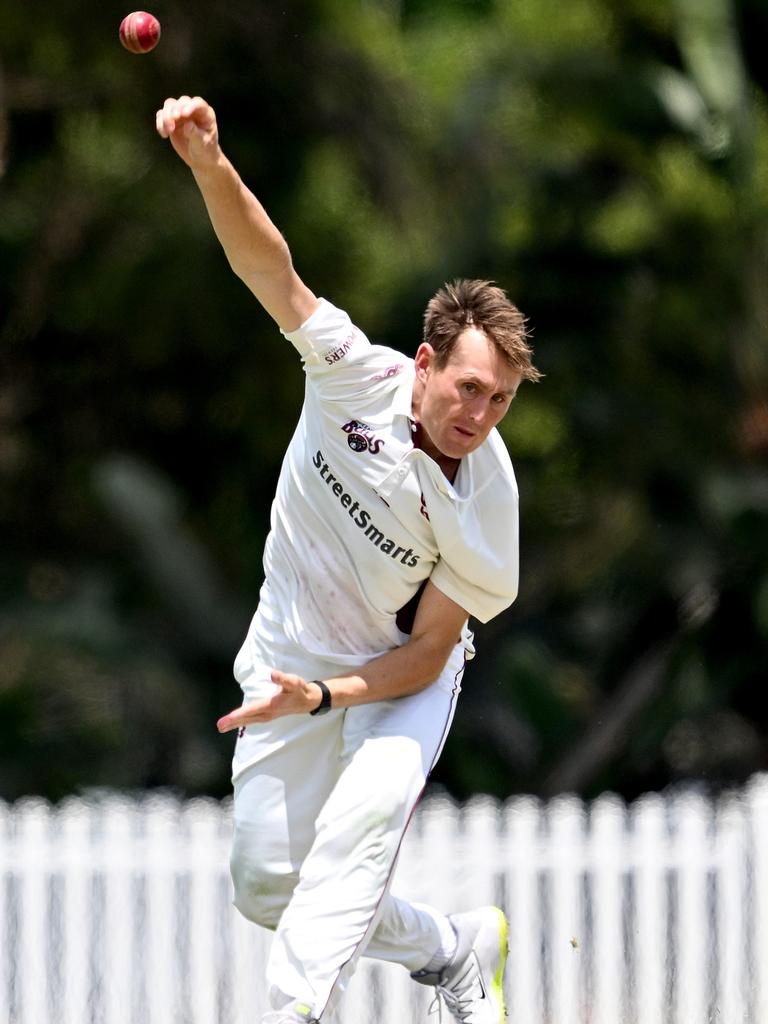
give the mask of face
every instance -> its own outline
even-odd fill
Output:
[[[521,373],[510,366],[496,347],[481,331],[471,327],[464,330],[459,336],[447,364],[441,369],[436,369],[434,350],[426,342],[420,346],[415,357],[416,375],[413,396],[413,414],[422,426],[424,436],[423,447],[434,458],[459,459],[478,448],[507,412],[522,379]]]

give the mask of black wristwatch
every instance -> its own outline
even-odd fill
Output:
[[[331,693],[327,685],[322,680],[312,680],[312,682],[320,688],[322,695],[320,704],[313,710],[308,713],[313,716],[325,714],[331,710]]]

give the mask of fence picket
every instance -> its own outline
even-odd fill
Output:
[[[752,833],[751,855],[752,911],[754,918],[754,943],[750,960],[750,978],[754,994],[753,1020],[760,1023],[768,1021],[768,776],[761,775],[748,787],[746,795],[750,814]]]
[[[54,844],[63,852],[63,900],[61,956],[61,973],[62,993],[61,1004],[63,1024],[79,1024],[89,1016],[91,966],[90,959],[94,952],[94,943],[91,883],[92,873],[89,868],[88,859],[91,842],[91,805],[81,800],[73,799],[63,804],[56,816],[59,832],[58,841]],[[55,859],[51,861],[51,874],[58,879],[59,869]]]
[[[665,804],[661,796],[651,795],[642,798],[635,804],[630,813],[635,852],[634,882],[635,900],[634,944],[629,979],[631,998],[636,1008],[637,1024],[658,1024],[666,1019],[667,875],[669,852]]]
[[[209,853],[217,847],[218,809],[211,800],[193,800],[184,809],[184,821],[191,858],[190,872],[189,917],[190,950],[188,975],[190,984],[189,1017],[192,1024],[207,1024],[217,1018],[218,979],[220,968],[216,905],[218,895],[216,881],[226,865],[218,863]]]
[[[178,955],[180,950],[176,940],[178,910],[176,884],[180,857],[185,859],[189,851],[179,840],[179,811],[176,805],[163,798],[149,798],[144,809],[144,838],[146,846],[146,870],[143,878],[145,895],[144,914],[144,928],[145,942],[141,950],[144,979],[145,1019],[148,1024],[160,1024],[181,1014]]]
[[[464,910],[457,890],[463,874],[456,853],[459,824],[459,811],[453,801],[443,797],[424,803],[420,809],[421,823],[421,849],[433,851],[427,864],[421,852],[422,867],[421,880],[424,886],[419,897],[408,889],[407,880],[398,873],[395,877],[395,884],[398,892],[410,898],[420,898],[424,902],[444,907],[447,901],[457,901],[454,906],[445,906],[446,910]],[[405,844],[409,844],[410,836],[406,834]]]
[[[129,1024],[133,1018],[132,998],[133,980],[136,974],[136,954],[133,943],[137,932],[135,888],[139,867],[125,869],[120,860],[106,856],[103,866],[105,897],[102,943],[104,967],[103,988],[104,1020],[110,1024]],[[96,841],[106,850],[120,851],[129,864],[138,860],[136,848],[136,812],[134,803],[125,797],[116,796],[101,804]]]
[[[455,892],[456,904],[449,909],[464,911],[480,906],[496,904],[502,901],[503,893],[500,852],[500,827],[499,808],[497,802],[486,797],[472,800],[464,810],[461,822],[461,843],[458,850],[457,874],[460,880]],[[445,895],[438,901],[445,906]]]
[[[747,875],[743,870],[746,859],[746,825],[743,801],[730,793],[718,804],[715,833],[720,867],[717,889],[717,937],[719,970],[717,979],[719,995],[718,1007],[723,1021],[741,1022],[747,1019],[748,1010],[745,985],[747,967],[743,937],[745,933],[745,909],[748,899]]]
[[[230,907],[226,920],[229,953],[223,980],[223,1005],[230,1008],[228,1014],[223,1016],[221,1020],[233,1024],[255,1024],[269,1008],[263,971],[271,942],[271,933],[247,920]]]
[[[612,1024],[624,1018],[622,984],[625,978],[624,961],[624,882],[626,865],[624,816],[625,806],[617,797],[609,795],[597,800],[592,810],[590,833],[590,859],[594,865],[591,880],[591,892],[599,892],[599,899],[590,901],[594,907],[592,935],[592,961],[600,964],[600,969],[596,971],[590,988],[594,999],[592,1018],[595,1024]]]
[[[708,952],[711,940],[711,928],[708,912],[707,872],[711,842],[707,830],[709,810],[705,800],[697,794],[686,794],[675,801],[674,819],[678,823],[673,838],[675,851],[677,894],[677,915],[674,951],[676,969],[676,1024],[708,1020],[708,999],[707,984],[711,978],[711,972],[708,968]]]
[[[25,1022],[44,1021],[48,1018],[49,928],[48,924],[50,869],[53,853],[50,847],[52,810],[41,800],[31,799],[22,802],[18,823],[18,844],[20,861],[38,867],[22,873],[19,888],[19,906],[17,910],[17,925],[20,937],[18,946],[24,969],[18,981],[19,1012]]]
[[[11,950],[14,940],[11,933],[11,910],[9,897],[11,878],[11,865],[9,861],[12,839],[12,825],[14,820],[10,807],[0,800],[0,1021],[11,1020],[10,990],[11,984],[11,967],[12,963]]]
[[[549,926],[550,943],[552,1019],[560,1024],[577,1024],[580,1018],[579,959],[584,932],[581,885],[584,857],[585,831],[585,814],[582,802],[573,797],[559,797],[550,804],[549,823],[552,849],[557,861],[551,865],[548,881],[551,895]]]
[[[539,831],[541,826],[541,810],[537,800],[524,797],[509,801],[506,808],[504,859],[508,865],[506,877],[510,923],[508,984],[510,1015],[511,1020],[538,1022],[543,1020],[541,973],[541,957],[543,937],[543,928],[539,905],[540,851]]]

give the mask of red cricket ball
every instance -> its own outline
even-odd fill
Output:
[[[119,31],[119,37],[122,44],[130,53],[141,54],[146,53],[154,49],[160,39],[161,27],[158,19],[148,12],[136,11],[126,16],[121,23]]]

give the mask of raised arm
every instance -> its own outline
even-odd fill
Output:
[[[156,128],[161,137],[169,139],[178,155],[191,169],[204,201],[215,232],[235,273],[243,280],[265,309],[284,331],[294,331],[315,311],[318,301],[295,272],[287,243],[256,197],[246,186],[220,147],[216,117],[213,108],[201,97],[168,98],[156,116]]]

